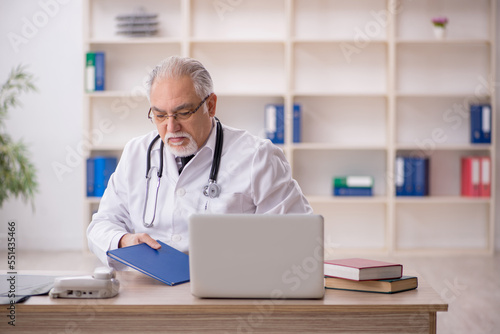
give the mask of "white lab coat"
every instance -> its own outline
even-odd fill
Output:
[[[208,181],[216,139],[216,127],[214,127],[206,143],[186,166],[180,175],[173,155],[165,147],[163,173],[158,192],[156,214],[153,226],[148,228],[143,225],[143,216],[146,193],[146,171],[147,151],[150,143],[158,134],[156,130],[144,136],[132,139],[125,147],[122,156],[115,172],[111,177],[100,203],[98,212],[94,214],[87,231],[89,248],[104,263],[118,269],[124,269],[122,265],[106,257],[106,251],[118,248],[119,239],[126,233],[148,233],[153,239],[158,239],[183,252],[188,252],[189,245],[187,220],[191,213],[250,213],[263,214],[312,213],[312,210],[296,181],[291,178],[291,169],[281,150],[269,141],[254,136],[245,131],[223,126],[224,138],[221,161],[217,182],[222,191],[218,198],[211,199],[203,195],[203,188]],[[151,222],[158,177],[155,170],[150,182],[146,222]],[[160,139],[153,146],[151,157],[151,167],[159,167]]]

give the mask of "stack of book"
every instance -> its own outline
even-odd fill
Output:
[[[158,14],[152,13],[147,13],[143,7],[137,9],[134,13],[127,14],[117,15],[115,19],[116,19],[117,34],[119,34],[134,37],[139,37],[152,36],[157,34],[158,30]]]
[[[395,173],[396,196],[429,196],[429,158],[425,157],[412,157],[396,156]]]
[[[403,276],[403,266],[400,264],[361,258],[349,258],[345,259],[332,260],[324,262],[325,284],[325,288],[332,289],[369,292],[384,293],[390,294],[405,291],[416,289],[418,286],[418,278],[414,276]]]
[[[488,156],[467,156],[462,158],[461,165],[461,192],[462,196],[471,197],[490,197],[491,191],[491,158]]]
[[[373,196],[373,191],[374,179],[370,176],[338,176],[333,178],[333,196]]]

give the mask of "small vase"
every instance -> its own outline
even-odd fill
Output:
[[[446,35],[446,28],[444,27],[438,26],[434,26],[434,34],[436,38],[440,40],[445,39]]]

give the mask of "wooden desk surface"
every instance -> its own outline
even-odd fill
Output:
[[[313,300],[251,299],[203,299],[192,296],[190,292],[190,284],[186,283],[175,286],[169,286],[138,272],[133,271],[117,272],[117,277],[120,282],[120,291],[118,296],[109,299],[91,300],[100,306],[104,312],[129,312],[133,310],[144,312],[183,312],[187,310],[201,312],[208,309],[212,312],[217,311],[225,313],[252,311],[258,304],[267,305],[273,304],[276,310],[291,312],[316,312],[418,312],[425,311],[432,312],[447,311],[448,306],[432,288],[419,276],[419,287],[415,290],[394,294],[384,294],[346,291],[327,289],[323,299]],[[40,310],[46,311],[71,312],[82,304],[83,299],[52,299],[47,296],[34,296],[24,303],[17,305],[19,311],[36,312]]]
[[[448,306],[432,288],[420,277],[418,289],[395,294],[380,294],[327,289],[323,299],[313,300],[249,299],[201,299],[191,295],[189,283],[173,286],[166,285],[137,271],[118,272],[121,287],[118,296],[108,299],[52,299],[47,296],[34,296],[25,302],[15,305],[16,333],[53,333],[57,332],[100,333],[154,333],[161,332],[216,333],[346,333],[427,333],[434,334],[436,330],[436,312],[447,311]],[[13,328],[7,323],[9,310],[4,306],[0,314],[4,320],[0,325],[0,332],[9,331]],[[17,274],[62,275],[54,272],[21,272]]]

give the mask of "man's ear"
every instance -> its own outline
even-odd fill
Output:
[[[210,117],[214,117],[216,112],[217,96],[215,93],[212,93],[212,94],[207,101],[208,111]]]

